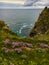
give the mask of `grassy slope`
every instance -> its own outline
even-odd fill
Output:
[[[49,45],[49,32],[46,32],[46,34],[36,35],[35,37],[29,38],[31,37],[23,38],[17,36],[17,35],[10,31],[8,27],[6,27],[8,26],[4,24],[2,28],[1,30],[0,28],[0,65],[49,65],[49,48],[46,48],[38,46],[38,43],[43,43]],[[9,49],[12,50],[11,46],[10,49],[9,46],[8,46],[3,42],[7,39],[10,39],[12,43],[13,42],[23,42],[25,45],[25,43],[29,43],[33,45],[33,48],[27,47],[23,49],[22,53],[18,53],[14,51],[9,53],[5,53],[3,48],[6,47]],[[2,22],[2,24],[3,24],[3,23]],[[4,25],[5,25],[5,26],[4,27]],[[24,57],[25,56],[27,57]]]
[[[12,40],[10,41],[15,41],[20,42],[18,41],[22,42],[23,40],[23,43],[27,43],[25,42],[30,43],[33,45],[33,48],[30,48],[26,49],[24,48],[22,53],[18,54],[18,53],[14,51],[10,53],[4,53],[3,47],[6,46],[4,42],[3,42],[6,38],[7,40],[6,36],[5,38],[1,38],[0,41],[0,65],[13,65],[11,64],[18,65],[48,65],[49,63],[49,49],[47,48],[43,48],[37,45],[37,43],[42,43],[40,42],[45,43],[49,45],[49,42],[47,41],[41,40],[37,40],[37,38],[31,39],[30,38],[26,39],[19,38],[13,37],[14,38],[8,37],[8,39]],[[21,57],[24,55],[28,56],[25,58]],[[30,49],[30,51],[28,50]]]
[[[1,36],[0,43],[0,65],[13,65],[11,64],[18,65],[48,65],[49,63],[49,49],[47,48],[43,48],[37,45],[37,43],[41,43],[41,42],[45,44],[48,44],[49,46],[49,41],[42,39],[43,35],[42,37],[38,39],[37,37],[31,38],[25,38],[25,39],[17,37],[11,37],[13,38],[6,36],[8,37],[2,38]],[[4,45],[6,47],[5,43],[4,42],[5,39],[9,39],[13,42],[14,41],[18,42],[29,43],[33,45],[33,48],[24,48],[22,53],[20,53],[20,54],[14,51],[10,53],[5,53],[3,49]],[[26,55],[28,57],[25,58],[21,56]],[[9,48],[8,46],[7,48]],[[39,40],[40,39],[42,40]],[[11,48],[10,47],[10,49],[11,49]],[[29,49],[30,49],[30,50],[29,51]]]

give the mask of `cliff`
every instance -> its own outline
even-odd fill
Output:
[[[39,17],[33,28],[30,33],[30,35],[31,37],[36,35],[39,34],[45,34],[48,30],[49,32],[49,8],[45,7],[44,9],[39,16]]]

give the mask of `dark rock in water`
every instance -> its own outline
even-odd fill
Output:
[[[41,13],[39,17],[32,30],[31,31],[30,35],[31,37],[39,34],[45,34],[49,29],[49,8],[45,7],[45,8]]]
[[[31,32],[30,35],[31,37],[36,35],[37,34],[35,30],[34,32]]]

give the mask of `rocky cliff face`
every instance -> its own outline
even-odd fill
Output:
[[[38,19],[30,33],[30,35],[31,37],[36,35],[39,34],[45,34],[49,29],[49,8],[45,7],[45,8],[41,13]]]

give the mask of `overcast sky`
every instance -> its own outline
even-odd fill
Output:
[[[26,6],[30,7],[35,6],[41,6],[39,7],[44,6],[49,6],[49,0],[0,0],[0,2],[7,3],[9,3],[20,4],[20,6],[26,7]]]
[[[0,2],[4,2],[11,3],[15,3],[18,4],[16,3],[20,4],[24,4],[24,1],[26,0],[0,0]]]

